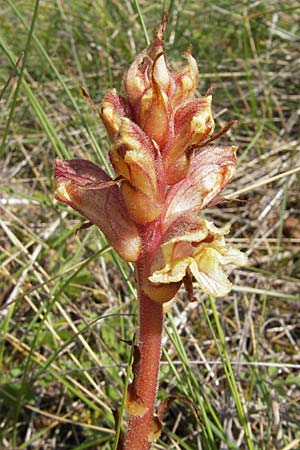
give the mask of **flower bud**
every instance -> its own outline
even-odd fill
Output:
[[[162,222],[165,230],[169,227],[171,223],[181,216],[185,216],[189,214],[197,215],[204,208],[214,199],[234,176],[236,169],[236,156],[237,146],[213,146],[206,147],[193,156],[189,172],[187,176],[181,181],[171,187],[168,191],[166,199]]]
[[[187,150],[191,146],[196,146],[214,131],[214,123],[211,110],[211,103],[212,97],[208,96],[184,104],[177,109],[174,114],[174,136],[172,144],[166,153],[166,177],[168,184],[174,184],[187,175],[189,164],[189,159],[186,157],[186,166],[184,172],[182,168],[178,174],[174,169],[174,165]]]
[[[141,99],[141,106],[139,119],[139,123],[144,132],[161,147],[163,146],[166,140],[169,127],[169,112],[167,95],[163,92],[157,81],[153,78],[152,87],[147,90]]]
[[[126,99],[117,93],[118,92],[114,89],[106,94],[101,103],[101,108],[100,115],[103,122],[106,128],[108,134],[111,141],[113,141],[116,136],[119,132],[122,119],[126,117],[130,119],[132,118],[132,111],[130,105]]]
[[[175,76],[175,83],[176,87],[175,92],[172,97],[172,107],[175,108],[179,104],[193,99],[194,97],[198,82],[199,76],[198,69],[196,61],[189,51],[184,54],[188,61],[188,65],[180,73]]]

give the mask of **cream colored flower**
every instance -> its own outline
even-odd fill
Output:
[[[164,261],[164,266],[152,274],[148,279],[153,283],[158,283],[167,284],[181,281],[190,272],[198,282],[202,290],[208,294],[218,297],[226,295],[231,289],[231,284],[222,266],[229,264],[244,265],[247,261],[247,257],[241,252],[238,249],[226,246],[224,235],[228,234],[229,230],[229,225],[219,229],[211,222],[204,220],[199,220],[199,230],[176,236],[164,243],[161,247]]]

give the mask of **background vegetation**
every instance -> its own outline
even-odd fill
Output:
[[[134,55],[146,46],[145,29],[151,35],[165,8],[170,16],[166,45],[169,59],[176,68],[183,52],[191,42],[200,70],[199,92],[203,94],[213,82],[217,87],[214,94],[214,112],[218,128],[236,117],[241,122],[221,141],[239,145],[239,170],[225,194],[240,198],[243,202],[230,201],[204,212],[219,225],[232,224],[230,240],[249,255],[249,266],[232,272],[233,292],[215,303],[197,290],[199,301],[189,304],[182,290],[166,321],[158,399],[174,395],[189,398],[200,412],[201,424],[188,403],[173,402],[167,415],[163,434],[154,449],[212,450],[225,449],[287,450],[300,448],[300,317],[299,278],[300,268],[299,169],[299,40],[300,8],[297,0],[278,1],[180,0],[153,1],[57,0],[36,2],[32,0],[2,0],[0,12],[0,188],[0,292],[0,449],[116,449],[112,410],[121,406],[131,349],[123,340],[131,340],[136,329],[136,309],[133,269],[116,256],[95,227],[76,233],[83,220],[79,215],[53,200],[53,162],[56,157],[73,157],[89,159],[107,167],[108,142],[104,128],[81,95],[80,88],[83,84],[97,103],[112,86],[121,89],[123,75]]]

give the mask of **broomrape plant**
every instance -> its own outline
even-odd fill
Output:
[[[99,109],[93,104],[85,91],[84,94],[102,119],[111,142],[109,157],[117,177],[113,180],[99,167],[89,161],[76,159],[65,161],[57,160],[55,164],[56,199],[69,205],[102,230],[110,244],[123,259],[135,263],[139,306],[139,340],[134,352],[133,381],[129,386],[126,398],[126,407],[129,418],[126,438],[119,441],[119,448],[126,450],[147,450],[151,448],[151,442],[159,436],[161,425],[159,418],[154,416],[163,322],[163,305],[173,299],[183,282],[190,298],[194,300],[192,282],[194,276],[203,292],[216,297],[226,295],[232,287],[222,266],[229,264],[244,265],[247,257],[238,250],[226,245],[225,235],[229,233],[229,227],[217,228],[212,222],[199,218],[199,211],[222,200],[218,195],[235,174],[237,146],[208,145],[228,130],[232,122],[214,136],[214,122],[211,109],[212,97],[208,91],[204,97],[196,98],[195,93],[198,81],[198,68],[190,50],[185,53],[186,66],[177,74],[167,64],[163,41],[167,18],[165,13],[162,22],[157,28],[155,41],[136,57],[124,78],[125,96],[120,95],[115,89],[106,94]]]

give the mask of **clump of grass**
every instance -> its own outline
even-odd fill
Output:
[[[123,341],[132,339],[136,321],[132,266],[122,262],[107,246],[99,232],[92,228],[74,235],[80,223],[79,216],[52,200],[52,162],[56,156],[92,159],[108,168],[105,132],[80,95],[80,85],[85,84],[94,98],[100,99],[111,86],[120,86],[124,71],[134,54],[146,45],[135,3],[82,4],[76,0],[62,4],[40,3],[34,29],[32,23],[34,4],[8,1],[1,12],[0,51],[1,138],[8,129],[1,161],[1,253],[0,257],[1,315],[0,363],[2,368],[0,396],[1,448],[93,448],[114,449],[114,422],[110,407],[117,408],[122,398],[130,349]],[[299,317],[299,163],[297,126],[298,112],[297,65],[299,18],[298,2],[291,0],[284,5],[261,3],[238,5],[225,1],[218,4],[190,2],[165,2],[164,9],[169,9],[170,25],[166,43],[175,61],[191,42],[201,71],[200,89],[203,94],[212,82],[218,84],[214,97],[216,122],[221,126],[235,114],[242,123],[228,135],[228,143],[239,143],[240,166],[236,178],[227,191],[228,195],[240,190],[243,203],[229,202],[208,211],[219,225],[229,220],[235,232],[231,240],[249,253],[250,265],[231,274],[235,286],[231,295],[213,304],[199,292],[199,303],[188,305],[182,291],[166,325],[159,398],[175,395],[191,398],[200,412],[202,423],[198,422],[188,405],[174,402],[166,419],[165,432],[155,448],[211,449],[242,448],[266,449],[279,448],[297,449],[299,445]],[[147,30],[151,30],[160,18],[162,8],[145,1],[139,4]],[[25,48],[31,30],[32,35],[22,78],[22,61],[6,86],[18,57]]]

